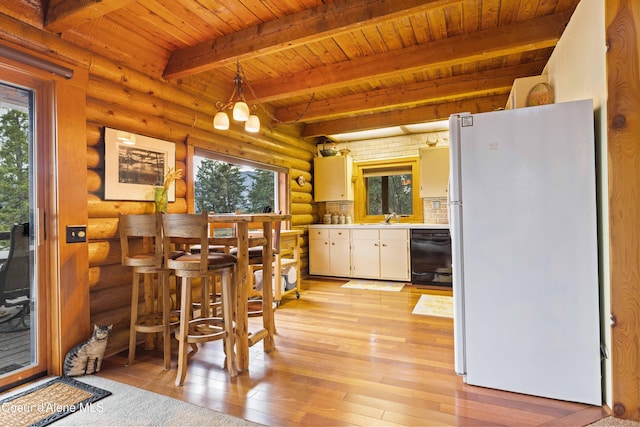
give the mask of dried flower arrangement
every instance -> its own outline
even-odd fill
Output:
[[[161,212],[166,213],[168,209],[168,192],[169,188],[173,182],[181,178],[182,178],[182,169],[170,168],[167,172],[164,179],[163,186],[154,188],[154,200],[155,204],[156,212]]]

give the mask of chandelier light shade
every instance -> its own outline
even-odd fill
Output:
[[[228,102],[217,101],[215,106],[218,111],[214,117],[213,124],[215,129],[222,130],[229,130],[230,122],[228,114],[225,110],[232,110],[232,116],[234,121],[245,122],[245,130],[248,132],[259,132],[260,128],[260,119],[256,114],[257,106],[249,106],[245,100],[243,86],[243,74],[241,66],[238,61],[236,74],[234,78],[234,89],[230,97]]]
[[[228,115],[224,112],[222,111],[218,111],[214,117],[214,122],[213,120],[214,127],[215,129],[222,130],[228,130],[230,124]]]
[[[246,103],[247,102],[239,101],[234,104],[233,110],[233,119],[237,121],[244,122],[248,120],[250,114],[249,107]]]
[[[250,114],[252,115],[249,115],[248,119],[245,124],[245,131],[250,132],[254,133],[259,132],[260,128],[260,120],[258,116],[254,114]]]

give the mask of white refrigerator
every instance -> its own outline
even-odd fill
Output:
[[[595,158],[593,108],[591,99],[573,102],[477,114],[455,114],[450,117],[450,223],[452,242],[454,317],[455,370],[468,384],[538,396],[597,405],[601,404],[601,378]]]

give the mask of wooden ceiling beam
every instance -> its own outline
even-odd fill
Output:
[[[301,136],[306,138],[310,137],[325,136],[379,128],[412,124],[448,119],[451,114],[462,112],[478,113],[497,110],[504,107],[507,101],[508,93],[503,94],[457,101],[433,104],[412,108],[403,109],[374,114],[362,115],[315,123],[306,125]]]
[[[461,75],[406,85],[399,87],[380,89],[352,95],[312,102],[311,104],[298,104],[277,109],[274,115],[277,120],[284,123],[290,123],[302,119],[307,123],[317,121],[321,119],[325,120],[363,112],[369,113],[397,108],[409,107],[454,99],[462,97],[485,96],[489,94],[511,88],[514,79],[538,74],[544,69],[545,61],[538,61],[525,64]]]
[[[44,25],[47,30],[56,33],[60,33],[66,30],[80,26],[111,12],[124,7],[137,0],[110,0],[106,1],[98,0],[63,0],[50,5],[46,13],[45,21]]]
[[[398,19],[437,7],[441,7],[451,3],[458,3],[460,0],[335,0],[335,1],[309,9],[198,44],[174,51],[171,55],[164,72],[163,77],[167,79],[174,79],[228,65],[245,59],[289,49],[314,41],[336,36],[353,30],[375,25],[390,19]]]
[[[377,55],[360,57],[347,61],[303,71],[299,73],[251,83],[252,88],[263,103],[299,96],[309,96],[315,91],[335,89],[351,85],[362,84],[374,79],[392,78],[413,71],[423,71],[428,68],[439,68],[465,64],[555,46],[568,21],[570,14],[561,13],[516,23],[414,46]]]

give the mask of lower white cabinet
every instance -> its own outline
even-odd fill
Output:
[[[368,278],[392,280],[409,280],[410,274],[409,241],[408,229],[403,228],[383,229],[374,228],[370,229],[351,229],[351,257],[352,277]]]
[[[337,228],[313,226],[309,228],[309,274],[315,275],[392,280],[410,280],[409,235],[409,229],[392,227],[385,229],[364,226]]]
[[[324,275],[350,277],[351,271],[349,229],[309,228],[309,273],[313,275]]]

